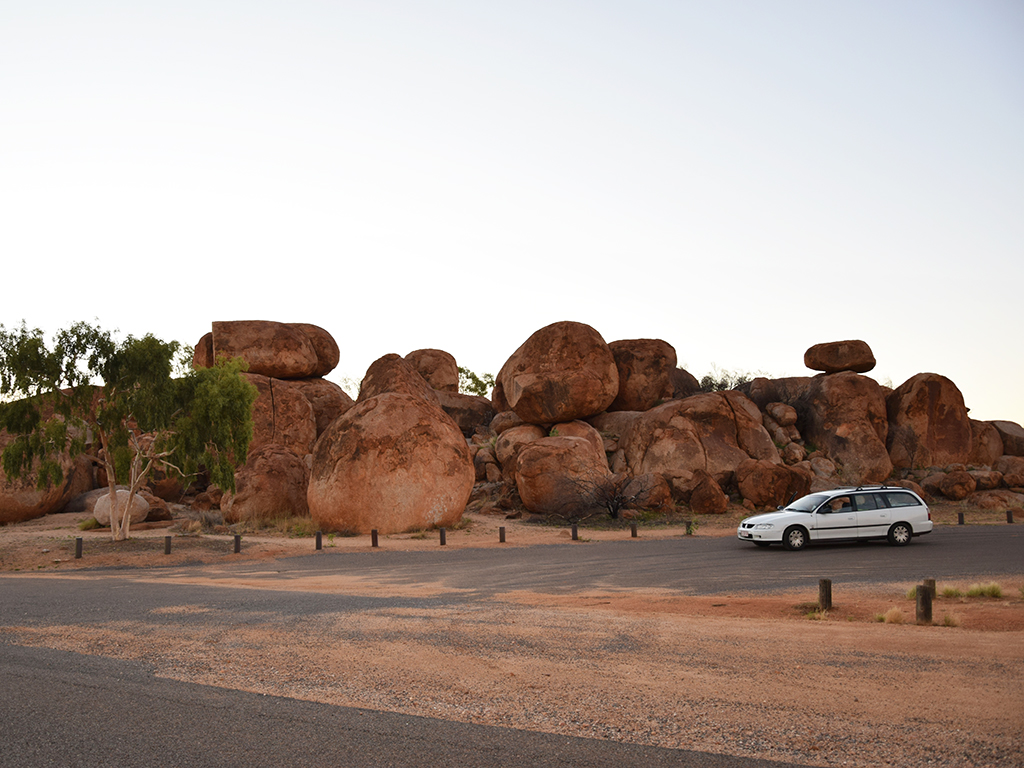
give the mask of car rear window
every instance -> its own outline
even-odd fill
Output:
[[[892,492],[887,492],[882,494],[890,507],[896,507],[919,506],[921,502],[913,495],[908,493]]]

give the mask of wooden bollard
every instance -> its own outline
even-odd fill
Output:
[[[1006,513],[1006,519],[1008,524],[1012,524],[1014,523],[1013,512],[1012,510],[1007,510]]]
[[[172,545],[172,536],[164,536],[164,555],[171,555]]]
[[[315,548],[317,552],[318,551],[322,550],[322,531],[317,531],[316,534]]]
[[[818,601],[819,611],[826,611],[832,609],[832,581],[829,579],[819,579],[819,594]]]
[[[374,549],[378,547],[378,533],[377,529],[371,529],[371,545]]]
[[[241,534],[234,534],[234,553],[238,554],[241,550],[241,541],[242,537]]]
[[[499,527],[499,543],[506,543],[506,527]]]
[[[637,522],[632,522],[630,527],[631,529],[631,538],[637,538],[638,536]]]
[[[439,539],[440,546],[446,546],[446,529],[442,527],[438,530],[440,534]]]
[[[934,601],[937,595],[936,586],[936,580],[932,578],[929,578],[922,581],[923,586],[927,588],[931,595],[932,600]]]
[[[958,525],[964,525],[965,523],[965,516],[963,512],[958,512]]]
[[[926,584],[920,584],[916,590],[916,621],[918,625],[923,624],[930,625],[932,622],[932,592]]]
[[[571,529],[571,541],[578,541],[578,529],[576,524],[572,524]]]
[[[83,537],[77,537],[76,540],[75,559],[82,559],[83,549]]]

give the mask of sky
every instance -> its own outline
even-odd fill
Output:
[[[440,347],[476,373],[494,372],[535,330],[562,319],[588,323],[606,339],[661,338],[675,346],[680,364],[698,377],[715,370],[801,377],[805,349],[820,342],[862,338],[879,361],[870,376],[893,387],[924,370],[945,375],[959,387],[974,418],[1024,421],[1024,5],[1017,0],[705,1],[264,0],[36,2],[0,4],[0,323],[55,330],[79,320],[192,345],[219,320],[259,319],[320,324],[338,340],[342,361],[329,380],[358,379],[384,354]]]

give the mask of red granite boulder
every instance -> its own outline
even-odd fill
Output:
[[[492,397],[496,410],[514,410],[526,423],[551,424],[585,418],[606,410],[618,394],[619,386],[618,372],[612,352],[597,331],[585,324],[566,321],[552,324],[535,332],[506,362],[499,372]]]
[[[315,444],[307,499],[312,518],[325,531],[369,533],[373,528],[384,534],[452,526],[460,520],[474,484],[474,469],[465,438],[455,423],[435,404],[408,393],[386,392],[360,401],[331,425]]]

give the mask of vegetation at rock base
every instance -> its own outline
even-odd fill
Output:
[[[41,490],[59,483],[65,478],[60,458],[84,455],[105,470],[112,504],[111,530],[114,540],[128,538],[131,503],[151,472],[158,467],[171,476],[192,476],[203,467],[217,486],[234,489],[234,468],[245,459],[253,433],[252,406],[258,391],[240,374],[246,367],[240,359],[221,359],[212,368],[189,368],[192,351],[149,335],[118,340],[109,332],[81,321],[55,333],[51,349],[40,329],[29,329],[23,321],[19,328],[9,330],[0,324],[0,427],[13,437],[2,453],[3,470],[10,479],[35,471]],[[125,504],[120,503],[116,490],[118,483],[130,489]]]

